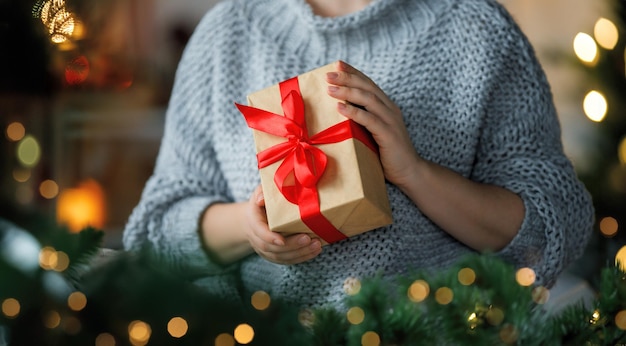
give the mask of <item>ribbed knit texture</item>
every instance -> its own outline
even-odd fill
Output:
[[[517,266],[530,266],[537,273],[537,284],[551,285],[564,268],[581,255],[592,231],[593,215],[591,200],[562,149],[559,126],[549,85],[529,43],[506,11],[493,0],[377,0],[362,11],[341,18],[316,17],[304,0],[226,0],[218,4],[201,20],[182,57],[168,109],[163,140],[154,172],[124,231],[124,244],[128,250],[147,246],[169,259],[178,270],[233,299],[239,287],[251,291],[263,289],[275,297],[306,307],[339,306],[344,297],[343,284],[347,278],[361,278],[378,274],[389,276],[406,274],[415,269],[425,268],[434,270],[447,267],[472,250],[437,227],[395,186],[387,185],[394,221],[391,226],[371,231],[323,248],[321,255],[303,264],[288,266],[272,264],[255,255],[224,268],[211,261],[202,248],[198,233],[200,215],[211,203],[247,200],[259,181],[252,133],[233,103],[245,103],[247,94],[342,58],[371,77],[401,108],[415,148],[424,158],[450,168],[475,181],[499,185],[521,195],[527,212],[518,235],[498,254]]]

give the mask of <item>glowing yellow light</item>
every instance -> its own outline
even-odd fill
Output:
[[[618,154],[619,160],[622,165],[626,165],[626,136],[624,136],[620,141],[618,148]]]
[[[25,135],[25,128],[21,123],[17,122],[13,122],[7,126],[6,133],[8,139],[12,141],[18,141],[22,139]]]
[[[116,345],[115,338],[109,333],[101,333],[96,337],[95,342],[95,346],[114,346]]]
[[[74,311],[79,311],[85,308],[87,303],[87,300],[86,296],[81,292],[78,291],[71,293],[68,298],[68,307]]]
[[[57,252],[54,248],[50,247],[43,247],[40,252],[39,257],[39,263],[41,267],[46,270],[53,270],[57,266],[58,262],[58,256]]]
[[[151,326],[144,322],[139,320],[135,320],[130,323],[128,327],[129,340],[132,345],[146,345],[151,337]]]
[[[618,223],[616,219],[612,217],[603,217],[599,224],[599,228],[602,234],[606,237],[612,237],[616,235],[618,231]]]
[[[595,41],[590,35],[581,32],[576,35],[574,39],[573,45],[575,53],[580,60],[585,63],[591,65],[595,64],[597,62],[598,54],[598,49]]]
[[[221,333],[223,334],[218,335],[215,340],[215,346],[234,346],[235,344],[235,340],[232,335],[225,333]]]
[[[63,323],[63,329],[65,333],[71,335],[75,335],[79,333],[82,327],[81,321],[77,318],[74,316],[68,316],[64,318]]]
[[[43,323],[47,328],[52,329],[53,329],[59,326],[61,321],[61,317],[59,313],[56,311],[52,310],[45,314]]]
[[[541,305],[547,303],[550,297],[550,291],[546,287],[540,286],[538,286],[533,289],[532,293],[532,297],[534,302]]]
[[[467,286],[473,284],[476,278],[476,275],[474,271],[470,268],[462,268],[458,273],[458,279],[461,284]]]
[[[626,330],[626,310],[620,310],[616,315],[614,321],[615,319],[615,324],[618,328],[622,330]]]
[[[583,108],[586,115],[589,119],[595,122],[599,122],[603,120],[607,113],[608,109],[608,104],[604,95],[597,91],[591,90],[585,97],[583,103]]]
[[[13,177],[15,181],[20,182],[25,182],[29,180],[31,175],[31,173],[30,169],[21,168],[17,168],[13,170]]]
[[[623,272],[626,272],[626,246],[624,246],[620,248],[615,257],[615,264],[618,265]]]
[[[474,328],[476,325],[477,320],[477,316],[475,312],[473,312],[469,315],[468,320],[469,324],[470,323],[471,328]]]
[[[315,321],[315,316],[314,312],[310,309],[303,309],[299,312],[298,317],[298,319],[301,325],[305,326],[306,327],[310,327],[314,325]]]
[[[2,312],[6,317],[10,318],[14,318],[20,313],[21,307],[19,301],[13,298],[6,298],[2,303]]]
[[[599,321],[600,317],[600,312],[597,310],[595,310],[592,315],[589,321],[592,324],[594,324]]]
[[[367,331],[362,335],[361,340],[361,345],[364,346],[379,346],[381,341],[379,336],[376,332],[372,331]]]
[[[438,289],[437,289],[435,293],[435,299],[438,303],[442,305],[446,305],[452,302],[454,296],[453,292],[450,288],[446,287],[442,287]]]
[[[187,334],[188,329],[188,325],[186,320],[181,317],[174,317],[168,322],[167,329],[170,335],[176,338],[180,338]]]
[[[498,326],[499,325],[503,322],[504,318],[504,313],[501,309],[493,307],[487,311],[486,315],[486,319],[488,323],[494,326]]]
[[[356,325],[362,323],[365,318],[365,314],[364,310],[359,307],[353,307],[348,310],[347,315],[347,319],[351,324]]]
[[[40,185],[39,189],[41,196],[47,199],[51,199],[56,197],[58,193],[59,189],[59,188],[56,182],[52,180],[44,180]]]
[[[516,280],[520,286],[528,286],[532,285],[535,281],[536,279],[536,275],[534,271],[530,268],[525,267],[527,268],[520,268],[516,273]]]
[[[58,197],[57,212],[57,222],[67,225],[70,230],[74,232],[80,232],[84,227],[91,226],[97,228],[102,228],[105,222],[106,208],[105,196],[103,188],[94,180],[89,179],[80,183],[77,188],[62,190]]]
[[[70,262],[69,257],[65,252],[61,251],[56,251],[57,260],[56,264],[52,269],[58,272],[62,272],[66,270],[69,266]]]
[[[26,167],[32,167],[36,165],[39,161],[41,152],[40,147],[38,141],[34,137],[30,135],[26,135],[19,143],[17,149],[17,157],[21,164]]]
[[[504,343],[509,344],[513,344],[517,342],[518,338],[518,331],[516,327],[510,324],[505,324],[500,330],[499,334],[500,338]]]
[[[605,18],[600,18],[596,23],[594,27],[594,35],[597,42],[600,46],[606,49],[611,50],[616,46],[619,39],[619,34],[618,29],[615,24],[611,21]]]
[[[409,299],[414,302],[420,302],[427,298],[430,292],[430,288],[427,282],[423,280],[417,280],[412,283],[408,290],[407,294]]]
[[[237,326],[234,331],[234,337],[237,342],[241,344],[247,344],[251,342],[254,338],[254,329],[249,325],[244,323]]]
[[[349,277],[344,281],[343,288],[345,293],[349,295],[353,296],[359,293],[361,288],[361,282],[357,278]]]
[[[261,311],[266,309],[270,306],[271,300],[270,296],[267,292],[263,291],[256,291],[251,297],[251,303],[254,308]]]

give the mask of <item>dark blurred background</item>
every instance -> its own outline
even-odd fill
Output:
[[[0,128],[3,134],[0,138],[0,216],[26,228],[34,215],[45,215],[77,231],[88,224],[105,230],[105,247],[120,248],[122,229],[152,170],[162,132],[164,114],[178,61],[188,39],[200,18],[218,0],[41,0],[0,0]],[[562,126],[565,150],[594,198],[597,214],[595,234],[584,258],[572,267],[572,271],[593,281],[602,266],[614,260],[626,237],[626,145],[625,6],[623,0],[502,0],[534,45],[551,83]]]

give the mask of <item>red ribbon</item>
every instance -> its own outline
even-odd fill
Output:
[[[372,150],[378,152],[377,146],[370,134],[361,126],[350,120],[343,121],[309,137],[305,120],[304,103],[301,95],[297,76],[279,83],[282,102],[283,116],[260,109],[239,104],[235,104],[245,117],[248,127],[270,134],[285,138],[288,140],[261,151],[257,155],[259,169],[282,160],[274,176],[274,181],[279,190],[286,199],[299,207],[301,219],[311,230],[326,242],[331,243],[347,238],[321,214],[318,190],[316,184],[324,173],[327,162],[327,157],[325,153],[314,145],[334,143],[353,138],[362,142]],[[286,179],[293,174],[295,181],[293,185],[286,185]]]

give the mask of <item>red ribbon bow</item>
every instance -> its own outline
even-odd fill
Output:
[[[283,116],[260,109],[239,104],[235,104],[245,117],[248,127],[270,134],[285,138],[288,140],[261,151],[257,155],[259,169],[281,160],[283,160],[277,169],[274,177],[274,181],[281,194],[290,202],[298,205],[302,222],[327,243],[331,243],[347,238],[321,214],[318,191],[316,185],[326,169],[327,157],[323,151],[314,145],[334,143],[353,138],[358,139],[375,152],[377,148],[373,139],[363,127],[350,120],[343,121],[309,137],[305,120],[304,103],[301,95],[297,76],[279,83],[282,102]],[[286,185],[287,178],[293,174],[295,181],[293,185]]]

